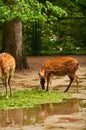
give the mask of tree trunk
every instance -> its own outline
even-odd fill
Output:
[[[21,70],[21,69],[25,69],[29,68],[28,63],[26,59],[26,57],[24,53],[24,49],[22,41],[22,25],[21,21],[16,20],[12,20],[14,21],[6,22],[3,24],[3,36],[2,47],[2,51],[9,53],[13,56],[14,56],[14,57],[16,61],[16,69]]]

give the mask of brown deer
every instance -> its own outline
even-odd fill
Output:
[[[68,91],[68,90],[71,85],[72,81],[73,83],[74,78],[77,84],[77,92],[78,90],[78,78],[75,74],[76,70],[77,70],[79,65],[78,61],[74,58],[70,57],[60,57],[58,58],[57,58],[45,61],[39,72],[40,79],[40,83],[42,87],[42,89],[45,89],[45,82],[47,79],[47,89],[46,89],[48,92],[49,82],[51,85],[51,80],[53,76],[54,75],[59,76],[63,76],[68,75],[69,79],[70,77],[70,82],[65,91],[64,92]]]
[[[13,75],[15,68],[15,60],[10,54],[6,53],[1,53],[0,56],[0,78],[2,79],[3,83],[3,89],[5,86],[6,92],[6,98],[8,98],[8,93],[7,89],[9,85],[10,93],[11,97],[12,95],[10,83],[11,78]]]

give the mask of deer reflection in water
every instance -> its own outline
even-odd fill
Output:
[[[0,111],[0,127],[12,126],[19,125],[17,126],[27,125],[39,123],[42,123],[48,116],[59,115],[59,114],[64,115],[70,114],[78,111],[79,102],[78,99],[70,99],[68,100],[63,100],[63,102],[61,103],[53,103],[43,104],[39,106],[37,106],[33,108],[16,109],[12,110]]]

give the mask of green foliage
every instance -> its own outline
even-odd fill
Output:
[[[0,93],[0,109],[8,109],[19,108],[23,107],[21,108],[28,107],[34,107],[35,105],[39,105],[45,103],[52,103],[50,102],[54,103],[57,102],[55,103],[61,102],[64,98],[66,99],[70,97],[70,95],[68,94],[63,93],[51,92],[50,93],[45,91],[40,91],[42,90],[36,91],[23,90],[19,91],[14,91],[13,97],[8,98],[10,99],[5,99],[5,97],[2,97]]]
[[[86,32],[86,0],[53,0],[55,1],[48,0],[50,1],[44,0],[45,1],[39,0],[11,0],[5,1],[1,0],[0,3],[0,23],[1,23],[15,19],[21,20],[23,23],[23,28],[24,32],[23,33],[24,43],[26,51],[26,54],[31,54],[32,52],[31,43],[32,45],[32,26],[31,24],[35,21],[40,21],[41,23],[41,45],[42,51],[40,52],[49,52],[49,55],[51,51],[52,52],[56,54],[64,53],[77,54],[81,52],[81,54],[85,53],[86,54],[85,50]],[[78,47],[81,49],[77,51],[76,48]],[[62,50],[64,51],[60,51],[60,48],[64,49]],[[66,19],[67,16],[70,19]],[[83,49],[84,47],[84,51],[82,51]],[[71,19],[74,18],[76,19]]]
[[[86,54],[86,49],[85,44],[86,38],[85,34],[86,36],[86,19],[62,19],[60,20],[55,20],[51,22],[52,21],[45,23],[47,24],[41,24],[41,53],[39,54],[43,55],[47,55],[70,54]],[[27,50],[27,55],[30,54],[31,56],[31,41],[32,43],[31,38],[31,26],[29,23],[27,27],[25,30],[26,31],[25,33],[26,35],[24,36],[28,36],[24,39],[25,41],[25,46]],[[78,47],[78,51],[77,49]]]
[[[55,17],[59,17],[67,15],[67,13],[62,9],[57,6],[53,6],[52,3],[51,3],[47,1],[46,0],[46,5],[44,5],[41,3],[40,3],[36,0],[11,0],[7,1],[3,1],[5,2],[1,1],[0,4],[0,22],[10,21],[14,19],[20,20],[24,22],[29,21],[39,20],[42,21],[46,21],[47,17],[47,11],[50,10],[53,12],[50,14],[51,16],[51,14],[57,16]]]
[[[16,0],[12,1],[10,1],[3,3],[2,1],[0,5],[1,6],[0,9],[0,22],[10,21],[14,19],[20,20],[23,21],[23,22],[32,20],[37,19],[43,20],[44,16],[41,14],[42,4],[40,4],[35,0],[36,1],[32,0],[28,0],[30,1],[26,0],[28,1],[22,0],[23,1],[19,0],[14,1]]]
[[[48,1],[46,1],[46,4],[48,12],[50,12],[50,15],[57,16],[55,17],[60,17],[65,16],[63,17],[67,16],[67,12],[61,8],[57,6],[55,6],[51,3]]]
[[[85,46],[86,36],[85,38],[86,32],[86,20],[85,16],[86,12],[86,2],[83,0],[77,0],[79,1],[73,0],[64,0],[52,1],[52,3],[46,0],[42,2],[43,1],[39,0],[43,3],[44,7],[41,9],[43,9],[43,13],[46,14],[46,19],[47,19],[45,23],[43,24],[41,24],[41,54],[46,54],[46,55],[51,53],[52,54],[86,54],[85,49],[83,52],[83,48],[86,48]],[[28,27],[28,23],[25,29],[26,34],[28,37],[29,38],[25,39],[25,47],[27,44],[27,48],[29,48],[27,54],[31,54],[31,48],[29,47],[31,44],[31,33],[29,33],[32,28],[31,27]],[[30,39],[28,35],[28,33],[30,35]],[[79,50],[76,49],[79,48]],[[76,19],[73,19],[74,18]]]
[[[60,7],[66,11],[68,15],[68,17],[81,17],[86,15],[86,1],[84,0],[60,0],[56,1],[53,1],[52,3],[59,6]]]

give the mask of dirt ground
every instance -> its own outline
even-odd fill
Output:
[[[25,89],[40,89],[39,77],[38,72],[40,70],[41,66],[45,60],[54,58],[54,56],[40,56],[36,57],[32,56],[28,56],[27,58],[29,65],[29,70],[17,71],[16,71],[12,80],[12,89],[18,89],[16,90]],[[77,74],[79,77],[79,82],[80,82],[79,84],[83,86],[85,84],[86,86],[86,80],[85,80],[81,79],[82,74],[83,75],[86,75],[86,56],[71,56],[75,58],[79,61],[80,65],[80,67],[78,71],[77,70]],[[68,83],[64,81],[68,81],[70,79],[67,77],[57,77],[58,79],[55,78],[53,81],[52,86],[57,86],[59,90],[59,87],[58,86],[62,84],[67,85]],[[83,80],[83,82],[81,81]]]

